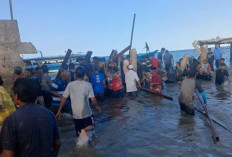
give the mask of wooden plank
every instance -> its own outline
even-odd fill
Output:
[[[217,124],[223,128],[231,133],[232,133],[232,129],[231,129],[227,126],[224,124],[223,124],[216,119],[215,117],[211,116],[211,119]],[[206,117],[207,117],[206,113],[200,109],[196,107],[194,108],[200,113]]]
[[[123,55],[123,54],[131,49],[130,45],[128,46],[119,53],[118,54],[117,56],[113,57],[112,61],[113,60],[114,61],[119,57]]]
[[[232,43],[232,38],[217,38],[215,39],[203,40],[199,40],[197,41],[198,45],[207,45],[219,43],[222,44],[227,44]]]
[[[129,53],[130,53],[130,65],[133,65],[133,69],[136,73],[137,71],[137,53],[136,49],[132,48],[134,49],[131,49]]]
[[[55,79],[55,80],[59,79],[62,71],[64,70],[67,63],[70,57],[72,50],[68,49],[63,61],[60,69],[59,70],[59,71]]]
[[[88,51],[86,54],[85,59],[84,58],[85,62],[90,63],[90,60],[93,53],[92,51]]]
[[[183,60],[181,62],[181,72],[183,73],[189,60],[189,56],[188,55],[184,55]]]
[[[151,90],[144,88],[145,87],[140,87],[140,89],[144,91],[155,95],[156,96],[158,96],[169,100],[173,101],[173,97],[171,97],[158,93],[155,92]]]

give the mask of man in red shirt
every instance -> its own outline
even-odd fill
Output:
[[[121,75],[121,70],[120,66],[116,67],[113,67],[112,71],[113,73],[112,83],[113,85],[113,96],[115,97],[119,97],[123,96],[123,85]]]
[[[159,63],[159,60],[154,57],[156,56],[152,55],[151,60],[153,68],[154,66],[158,71],[159,69],[159,65],[158,67]]]
[[[106,92],[106,96],[112,96],[113,85],[112,80],[112,67],[111,66],[107,66],[109,67],[107,68],[105,73],[108,86],[107,87]]]
[[[150,71],[152,76],[151,83],[150,81],[150,86],[153,91],[157,93],[162,93],[162,78],[158,73],[155,67],[151,67]]]
[[[107,81],[112,82],[112,96],[115,97],[122,97],[123,95],[123,84],[121,74],[121,66],[120,68],[121,59],[118,59],[118,66],[113,66],[112,69],[112,73],[110,78],[107,79],[109,80]]]

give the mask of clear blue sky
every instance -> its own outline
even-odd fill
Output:
[[[13,0],[14,16],[18,21],[22,41],[32,42],[36,47],[47,55],[63,54],[69,48],[76,52],[85,52],[91,49],[97,56],[108,55],[112,49],[118,49],[119,51],[129,45],[133,14],[137,13],[133,45],[139,53],[143,47],[145,42],[147,41],[152,51],[164,47],[170,50],[188,49],[192,47],[192,41],[199,39],[209,39],[217,36],[224,37],[232,37],[232,0]],[[9,13],[8,0],[0,0],[0,19],[10,19]]]

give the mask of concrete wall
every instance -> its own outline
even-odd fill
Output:
[[[16,20],[0,20],[0,45],[4,44],[15,43],[20,44],[21,42],[19,33],[18,24]]]
[[[4,83],[3,87],[4,86],[10,94],[12,94],[12,90],[13,84],[15,80],[14,69],[16,66],[20,66],[23,70],[25,68],[24,64],[20,56],[20,54],[25,54],[25,53],[29,54],[33,53],[37,53],[36,49],[32,43],[21,42],[18,28],[18,24],[16,20],[0,20],[0,75],[3,79]]]
[[[35,47],[32,43],[21,42],[18,26],[18,24],[16,20],[0,20],[0,46],[2,46],[10,49],[15,52],[19,54],[33,54],[37,53],[37,51]]]

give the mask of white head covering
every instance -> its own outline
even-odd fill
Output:
[[[128,68],[130,70],[134,69],[133,68],[133,65],[129,65]]]

